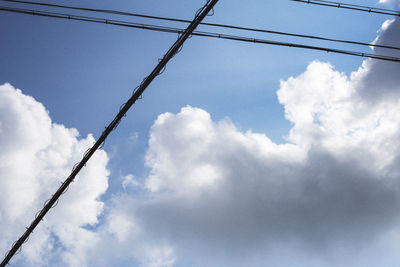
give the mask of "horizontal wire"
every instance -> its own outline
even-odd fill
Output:
[[[266,44],[278,46],[293,47],[311,50],[315,50],[348,55],[382,60],[396,62],[400,62],[400,58],[378,54],[364,53],[356,51],[343,50],[339,49],[307,45],[295,43],[282,42],[264,39],[251,38],[247,37],[232,35],[200,31],[194,31],[191,35],[206,37],[224,39],[244,42],[251,43]],[[184,32],[184,29],[153,25],[145,24],[123,21],[75,15],[35,10],[12,8],[0,6],[0,11],[12,12],[17,13],[64,19],[80,21],[106,24],[155,31],[180,34]]]
[[[239,30],[256,32],[272,34],[280,35],[303,38],[319,40],[332,42],[343,43],[366,46],[400,50],[400,47],[384,45],[375,44],[371,43],[348,40],[337,39],[319,36],[309,35],[294,33],[255,28],[246,27],[230,25],[213,23],[209,23],[203,22],[201,25]],[[115,10],[103,9],[97,9],[91,8],[70,6],[36,2],[19,0],[0,0],[0,1],[26,4],[60,8],[67,9],[85,11],[118,15],[130,16],[151,19],[168,21],[184,23],[189,23],[192,21],[182,19],[156,16],[133,13]]]
[[[366,6],[351,4],[346,3],[329,1],[323,0],[289,0],[291,1],[300,2],[310,4],[325,6],[332,7],[348,9],[367,12],[370,13],[375,13],[379,14],[388,15],[400,16],[400,11],[387,9],[378,8]]]

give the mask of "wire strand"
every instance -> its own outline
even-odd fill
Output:
[[[119,112],[103,132],[87,153],[85,153],[82,159],[67,178],[64,183],[60,186],[56,192],[51,198],[19,239],[15,243],[0,264],[0,267],[5,267],[14,255],[20,250],[22,245],[40,222],[57,201],[66,189],[69,184],[73,182],[76,176],[89,160],[91,157],[106,139],[111,132],[116,128],[129,109],[133,106],[138,99],[160,72],[172,58],[194,30],[210,11],[219,0],[209,0],[203,8],[201,12],[197,14],[193,21],[183,32],[179,39],[174,42],[161,61],[156,66],[150,74],[145,79]]]
[[[264,39],[260,39],[240,36],[209,32],[199,31],[193,31],[191,35],[197,36],[230,40],[251,43],[265,44],[279,46],[291,47],[335,53],[381,60],[396,62],[400,62],[400,58],[378,54],[365,53],[357,51],[344,50],[319,46],[315,46],[296,43],[282,42]],[[0,5],[0,11],[6,11],[24,14],[72,20],[108,24],[118,26],[163,32],[180,34],[184,32],[184,30],[179,28],[168,27],[156,25],[145,24],[123,21],[100,18],[73,15],[69,14],[49,12],[45,11],[31,10],[2,7]]]
[[[319,36],[285,32],[266,29],[254,28],[223,24],[202,22],[201,25],[214,27],[219,28],[223,28],[246,31],[280,35],[294,37],[311,39],[332,42],[342,43],[365,46],[376,47],[391,49],[400,50],[400,47],[376,44],[365,42],[338,39]],[[185,23],[189,23],[192,21],[183,19],[166,17],[155,16],[121,11],[116,10],[102,9],[98,9],[83,7],[79,7],[46,3],[41,3],[29,1],[15,0],[0,0],[0,1],[26,4],[43,6],[74,10],[84,11],[109,14],[120,15],[143,18],[174,22]]]

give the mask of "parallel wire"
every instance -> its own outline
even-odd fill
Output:
[[[218,1],[219,0],[208,0],[206,4],[197,12],[195,17],[191,24],[184,30],[175,43],[171,47],[153,70],[134,91],[132,95],[126,103],[122,106],[112,122],[108,125],[99,138],[92,147],[87,150],[81,161],[74,166],[71,173],[62,185],[58,189],[51,199],[45,202],[43,209],[39,212],[31,224],[24,233],[12,246],[11,250],[6,255],[3,261],[1,262],[0,267],[4,267],[8,264],[10,260],[15,254],[20,252],[22,246],[28,239],[30,235],[47,213],[57,202],[60,196],[65,193],[68,187],[74,180],[76,176],[89,160],[95,152],[104,142],[110,133],[115,130],[127,112],[135,103],[154,79],[158,76],[165,67],[170,59],[172,59],[180,50],[183,44],[191,35],[191,34],[198,25],[213,8]]]
[[[201,22],[201,25],[238,30],[265,33],[279,35],[311,39],[333,42],[350,44],[391,49],[400,50],[400,47],[376,44],[364,42],[348,40],[344,40],[319,36],[284,32],[265,29],[254,28],[238,26],[222,24]],[[74,10],[85,11],[100,13],[128,16],[159,20],[175,22],[184,23],[189,23],[192,21],[176,18],[164,17],[133,13],[115,10],[103,9],[99,9],[83,7],[79,7],[37,2],[17,0],[0,0],[0,1],[43,6]]]
[[[337,2],[322,0],[289,0],[291,1],[300,2],[304,3],[317,5],[324,6],[340,8],[366,12],[379,14],[388,15],[400,16],[400,11],[395,10],[378,8],[366,6],[351,4],[341,2]]]
[[[273,45],[278,46],[293,47],[311,50],[315,50],[348,55],[382,60],[396,62],[400,62],[400,58],[396,57],[377,54],[365,53],[357,51],[353,51],[309,45],[294,43],[282,42],[264,39],[251,38],[247,37],[202,31],[193,31],[191,35],[205,37],[224,39],[243,42]],[[68,14],[34,10],[12,8],[0,6],[0,11],[5,11],[33,15],[56,18],[80,21],[107,24],[126,27],[148,30],[171,33],[176,33],[180,34],[184,32],[184,30],[179,28],[168,27],[156,25],[144,24],[124,21],[82,16]]]
[[[196,17],[191,23],[186,30],[162,26],[141,24],[114,20],[73,15],[42,11],[4,7],[0,7],[0,11],[12,12],[50,17],[76,20],[81,21],[111,24],[114,25],[181,34],[178,39],[159,62],[150,75],[146,77],[143,81],[134,91],[131,97],[126,103],[122,105],[118,113],[112,122],[108,125],[94,145],[86,151],[81,161],[74,166],[69,177],[63,182],[58,190],[50,199],[45,202],[43,209],[37,213],[34,220],[21,237],[13,244],[11,249],[6,255],[0,266],[1,267],[6,266],[12,257],[20,252],[23,244],[28,241],[30,235],[51,208],[54,208],[58,203],[60,196],[66,193],[70,185],[74,180],[76,176],[89,160],[96,150],[103,146],[106,139],[111,132],[117,128],[122,119],[130,108],[137,101],[156,76],[160,75],[164,70],[168,62],[175,54],[179,52],[186,39],[193,35],[233,40],[246,42],[267,44],[294,47],[317,50],[378,59],[390,61],[400,62],[400,58],[387,56],[335,49],[321,47],[259,39],[230,35],[206,32],[194,31],[195,29],[218,1],[219,0],[208,0],[205,6],[196,13]],[[290,0],[292,1],[303,2],[315,4],[326,5],[346,8],[384,14],[390,13],[382,9],[374,9],[362,10],[366,7],[353,5],[341,6],[342,3],[318,0],[300,0]],[[272,31],[217,24],[203,23],[204,25],[273,33]],[[8,2],[32,3],[34,2],[10,0],[0,0]],[[159,19],[178,21],[181,22],[190,22],[185,20],[162,18]],[[280,33],[300,37],[308,37],[304,35]],[[143,17],[157,18],[153,16],[139,15]],[[313,38],[319,39],[322,37],[307,36]],[[358,42],[344,41],[359,44],[363,44]],[[43,5],[51,5],[43,3],[35,3]],[[394,14],[390,14],[399,16],[398,12]],[[118,12],[119,15],[126,12]],[[386,47],[397,49],[397,47]],[[52,5],[60,7],[59,5]]]

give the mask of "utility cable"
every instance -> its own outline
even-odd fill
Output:
[[[289,0],[292,1],[323,6],[334,7],[339,8],[348,9],[366,12],[371,13],[375,13],[379,14],[388,15],[400,16],[400,11],[395,10],[378,8],[366,6],[351,4],[346,3],[329,1],[323,0]]]
[[[247,37],[202,31],[195,31],[190,35],[196,36],[216,38],[251,43],[266,44],[278,46],[294,47],[299,48],[322,51],[361,57],[378,59],[381,60],[396,62],[400,62],[400,58],[378,54],[365,53],[357,51],[353,51],[331,48],[301,44],[296,43],[282,42],[264,39],[251,38]],[[185,30],[178,28],[168,27],[155,25],[145,24],[123,21],[100,18],[73,15],[69,14],[49,12],[44,11],[9,8],[0,6],[0,11],[5,11],[40,16],[64,19],[88,22],[100,23],[133,28],[163,32],[182,34]]]
[[[266,29],[254,28],[223,24],[211,23],[202,22],[201,25],[238,30],[272,34],[311,39],[333,42],[343,43],[366,46],[393,49],[400,50],[400,47],[382,45],[364,42],[337,39],[319,36],[301,34],[270,30]],[[129,16],[136,17],[159,20],[183,23],[189,23],[192,21],[183,19],[166,17],[155,16],[121,11],[116,10],[102,9],[97,9],[84,7],[80,7],[61,5],[46,3],[42,3],[29,1],[15,0],[0,0],[0,1],[26,4],[43,6],[52,7],[75,10],[109,14]]]
[[[60,197],[74,180],[76,176],[89,160],[96,150],[101,146],[108,136],[117,126],[130,108],[140,97],[153,80],[157,77],[167,64],[180,49],[184,43],[191,35],[198,25],[213,8],[218,1],[219,0],[208,0],[206,4],[200,9],[192,22],[180,36],[178,39],[167,52],[150,74],[150,75],[146,77],[137,89],[125,104],[121,108],[116,116],[103,132],[100,137],[95,143],[84,155],[82,159],[73,169],[69,176],[47,203],[23,234],[12,247],[0,265],[0,267],[5,267],[16,252],[19,251],[22,245],[51,208],[55,205]]]

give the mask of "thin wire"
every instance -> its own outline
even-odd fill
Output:
[[[346,3],[329,1],[323,0],[289,0],[291,1],[300,2],[310,4],[325,6],[332,7],[348,9],[366,12],[371,13],[375,13],[379,14],[388,15],[400,16],[400,11],[387,9],[378,8],[366,6],[351,4]]]
[[[288,36],[295,37],[312,39],[333,42],[343,43],[366,46],[393,49],[400,50],[400,47],[391,46],[374,44],[363,42],[348,40],[344,40],[318,36],[293,33],[264,29],[246,27],[230,25],[223,24],[211,23],[202,22],[201,25],[238,30],[256,32]],[[0,1],[7,2],[21,3],[26,4],[44,6],[75,10],[86,11],[100,13],[112,14],[128,16],[159,20],[176,22],[183,23],[189,23],[192,21],[182,19],[156,16],[133,13],[115,10],[103,9],[97,9],[84,7],[80,7],[61,5],[46,3],[41,3],[28,1],[14,0],[0,0]]]
[[[38,215],[33,221],[23,234],[16,242],[0,264],[0,267],[5,267],[18,250],[51,208],[56,202],[66,189],[69,184],[73,182],[76,176],[89,160],[91,157],[109,135],[118,125],[127,112],[135,103],[151,83],[158,75],[158,74],[169,61],[177,52],[190,35],[210,11],[219,0],[209,0],[203,8],[201,13],[196,16],[191,24],[186,29],[179,38],[170,48],[164,56],[161,62],[158,63],[149,76],[147,76],[136,91],[129,99],[124,106],[117,114],[113,120],[103,132],[98,140],[93,145],[90,149],[90,152],[85,154],[82,159],[65,181],[58,189]]]
[[[190,34],[192,35],[204,37],[224,39],[243,42],[273,45],[278,46],[293,47],[311,50],[315,50],[348,55],[382,60],[396,62],[400,62],[400,58],[378,54],[365,53],[357,51],[343,50],[339,49],[293,43],[275,41],[271,40],[252,38],[234,35],[200,31],[194,31]],[[130,22],[100,18],[89,17],[43,11],[9,8],[0,6],[0,11],[6,11],[32,15],[49,17],[72,20],[107,24],[125,27],[128,27],[154,31],[180,34],[184,32],[184,29],[153,25]]]

